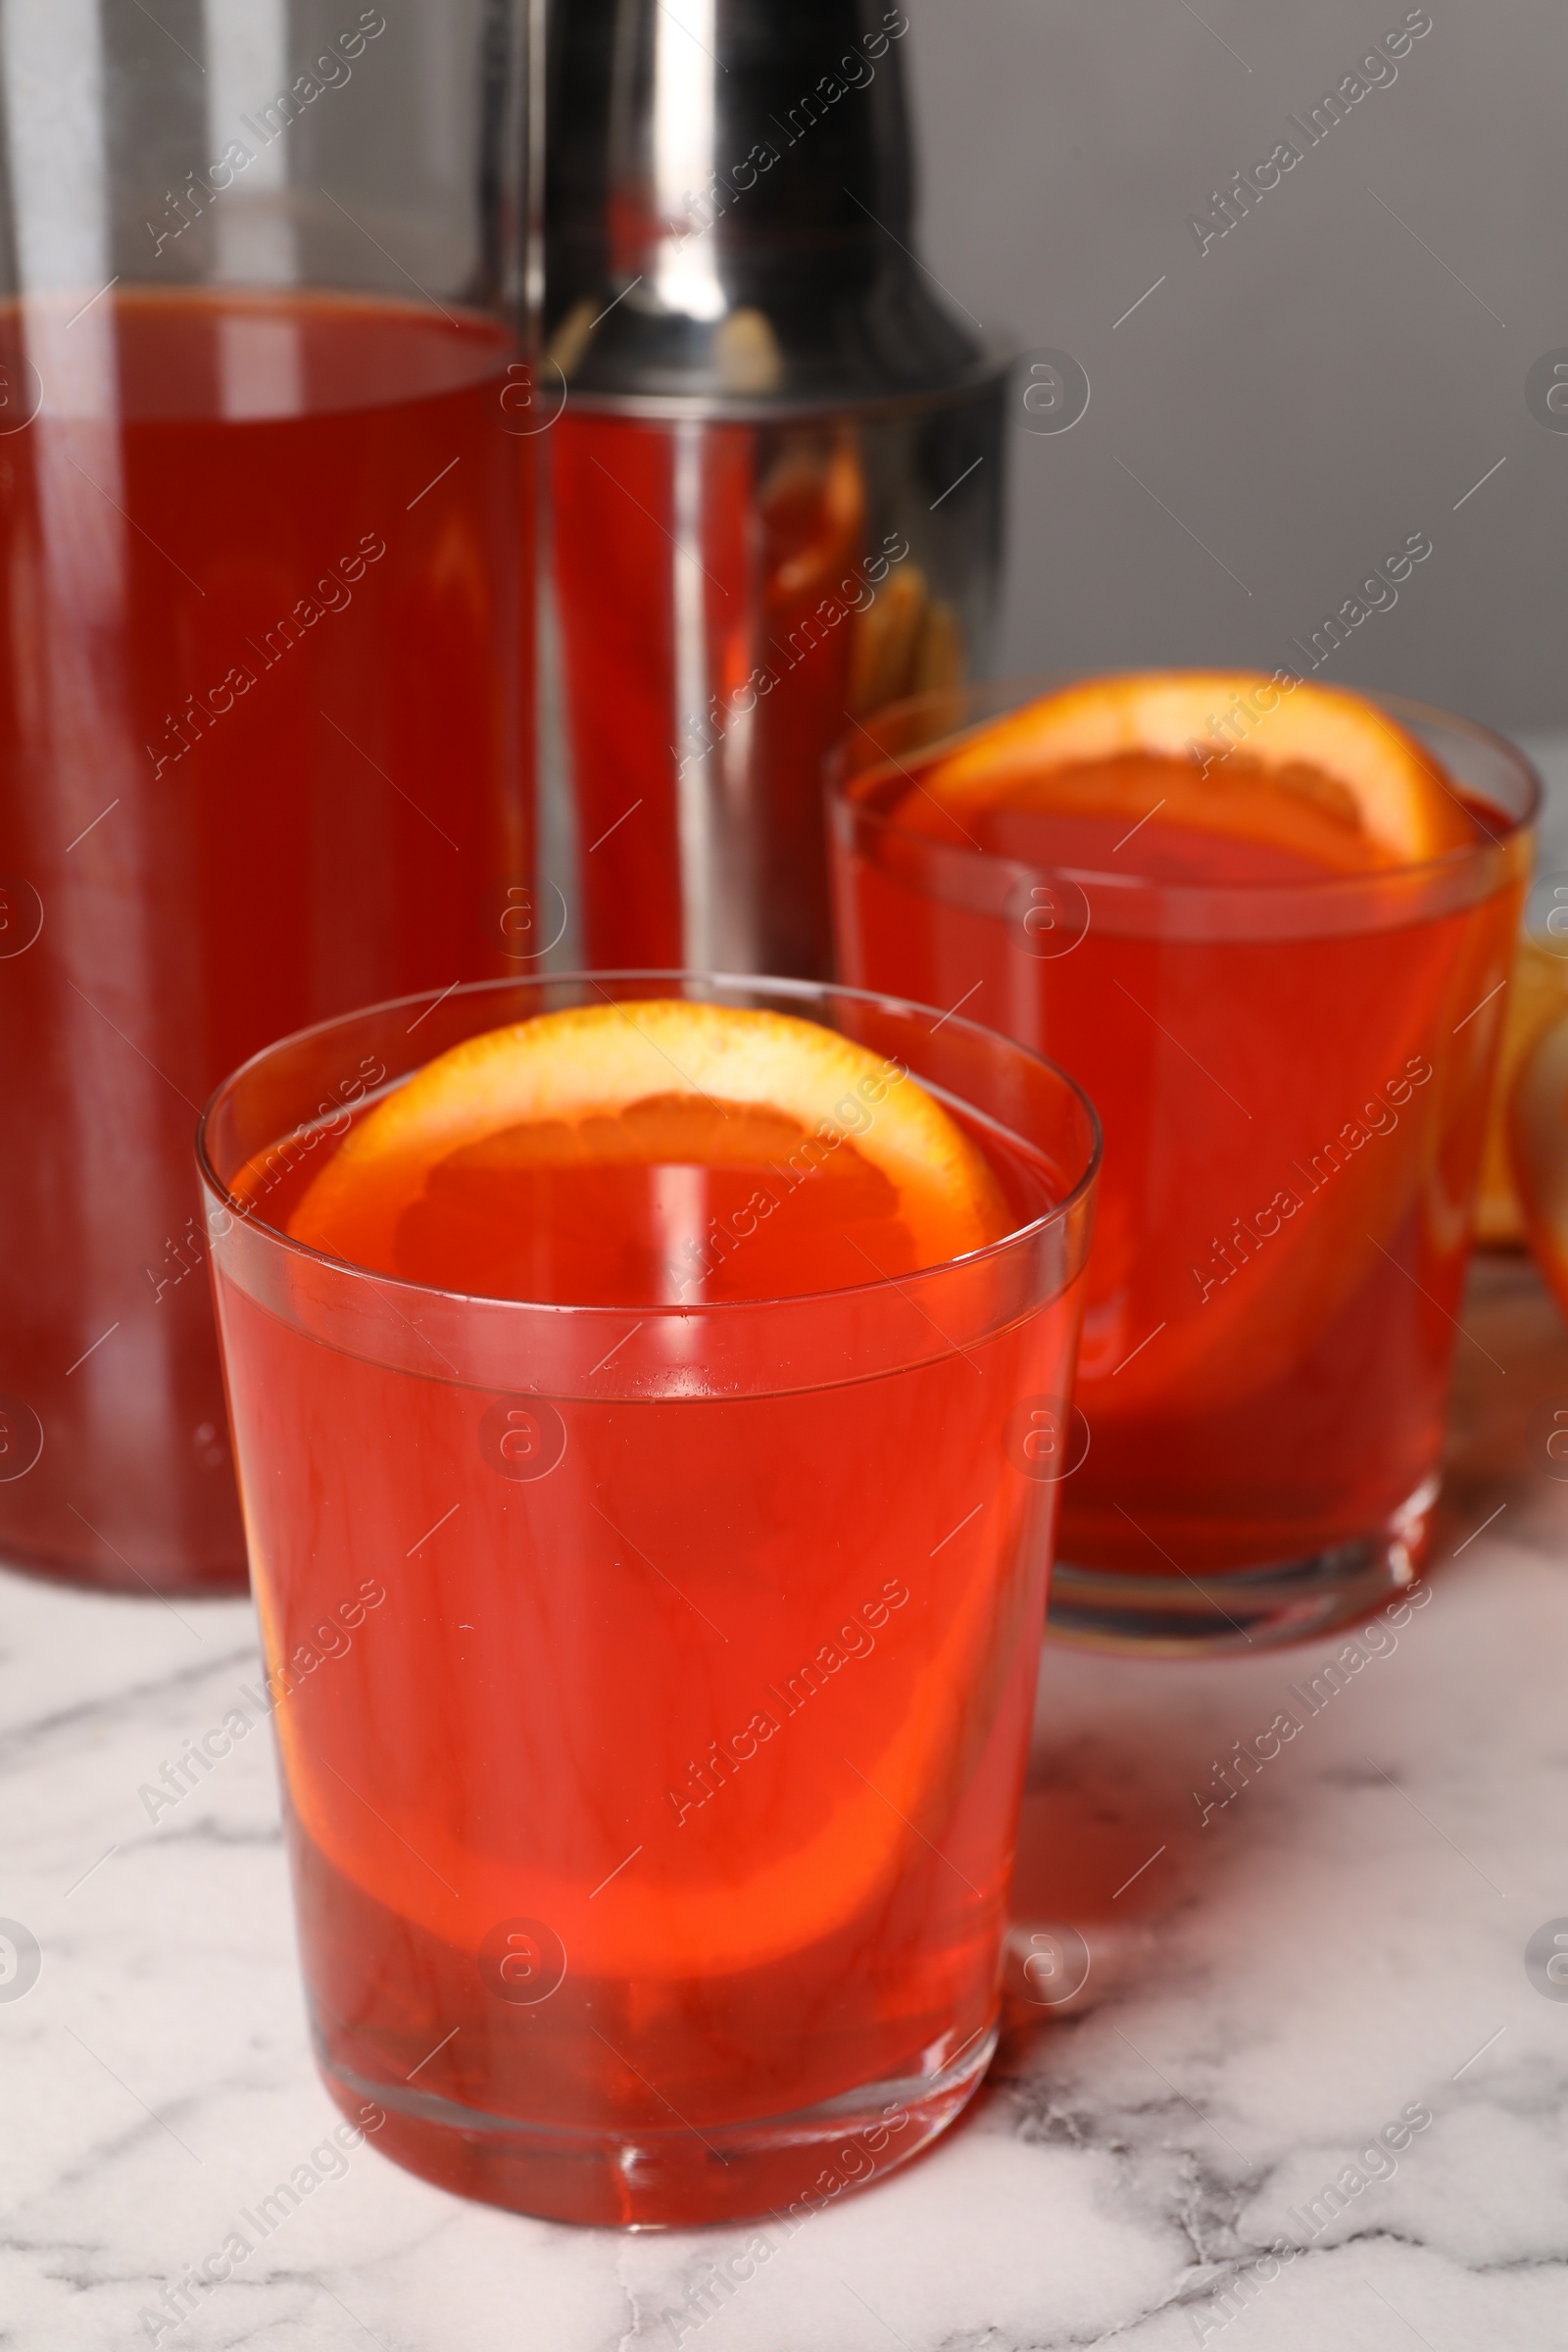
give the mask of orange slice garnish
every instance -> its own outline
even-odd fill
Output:
[[[1509,1108],[1520,1070],[1532,1047],[1553,1020],[1568,1013],[1568,957],[1525,934],[1519,941],[1507,1001],[1506,1018],[1494,1084],[1475,1217],[1475,1239],[1483,1247],[1510,1247],[1526,1241],[1526,1222],[1518,1198],[1509,1145]]]
[[[547,1919],[580,1974],[650,1982],[723,1975],[766,1964],[846,1927],[894,1886],[922,1840],[938,1838],[990,1729],[1030,1590],[1014,1524],[1027,1505],[1007,1487],[974,1542],[983,1565],[955,1550],[946,1573],[894,1626],[911,1649],[893,1683],[864,1683],[853,1717],[814,1700],[824,1732],[787,1724],[788,1702],[766,1678],[790,1673],[796,1653],[759,1663],[740,1680],[681,1595],[688,1577],[678,1547],[661,1555],[659,1592],[673,1592],[664,1664],[682,1697],[671,1709],[663,1766],[642,1759],[651,1784],[683,1779],[686,1754],[761,1708],[780,1732],[711,1813],[677,1828],[656,1796],[637,1865],[601,1886],[608,1863],[579,1870],[523,1807],[496,1808],[476,1835],[463,1793],[494,1773],[497,1747],[520,1748],[514,1722],[498,1740],[480,1711],[450,1726],[451,1770],[426,1788],[377,1787],[373,1818],[346,1790],[325,1747],[285,1706],[276,1717],[293,1803],[316,1845],[372,1897],[471,1952],[496,1921],[514,1914]],[[551,1165],[585,1183],[598,1166],[752,1166],[760,1151],[813,1137],[828,1154],[795,1200],[835,1184],[850,1153],[894,1200],[911,1262],[929,1264],[999,1238],[1012,1222],[991,1164],[957,1122],[898,1064],[818,1024],[777,1013],[678,1001],[643,1001],[550,1013],[470,1039],[433,1060],[358,1121],[289,1221],[292,1234],[315,1247],[399,1272],[411,1215],[459,1162],[518,1184]],[[480,1477],[464,1496],[465,1610],[541,1629],[540,1650],[562,1642],[604,1568],[573,1568],[577,1550],[603,1561],[622,1509],[613,1485],[626,1438],[603,1436],[607,1406],[562,1403],[580,1414],[561,1479],[517,1510],[515,1490]],[[527,1736],[545,1741],[557,1707],[563,1795],[593,1828],[600,1812],[617,1820],[626,1793],[618,1767],[600,1781],[562,1692],[536,1692]],[[416,1655],[379,1667],[383,1705],[418,1681]],[[269,1657],[285,1647],[268,1576],[259,1577]],[[764,1546],[732,1562],[737,1580],[780,1577]],[[888,1507],[919,1521],[917,1488],[906,1488]],[[906,1556],[902,1538],[888,1537],[876,1574]],[[735,1827],[755,1819],[758,1853]]]
[[[522,1823],[514,1855],[494,1834],[477,1840],[462,1822],[462,1790],[490,1780],[495,1762],[473,1726],[454,1725],[452,1781],[410,1805],[378,1787],[376,1816],[368,1819],[287,1705],[273,1717],[286,1759],[291,1803],[319,1850],[375,1900],[470,1952],[498,1919],[516,1914],[548,1919],[582,1974],[649,1982],[731,1975],[801,1951],[855,1920],[940,1838],[994,1721],[1001,1686],[1014,1659],[1028,1579],[999,1580],[992,1569],[949,1579],[941,1634],[921,1637],[924,1657],[901,1678],[899,1709],[878,1705],[875,1734],[821,1711],[822,1733],[790,1723],[777,1694],[760,1688],[757,1697],[779,1731],[758,1754],[748,1810],[765,1852],[753,1858],[722,1802],[677,1830],[656,1803],[637,1818],[651,1833],[641,1866],[599,1894],[594,1877],[540,1859]],[[806,1780],[807,1796],[781,1794],[780,1778]],[[439,1866],[440,1878],[409,1864],[410,1849]],[[779,1822],[796,1817],[802,1826],[792,1841],[780,1837]],[[843,1761],[841,1740],[858,1751],[858,1764]],[[562,1724],[562,1748],[570,1751],[570,1725]],[[694,1658],[681,1663],[698,1677],[703,1665]]]
[[[295,1239],[373,1270],[493,1296],[530,1296],[524,1275],[507,1279],[507,1251],[530,1214],[571,1218],[574,1194],[590,1200],[596,1180],[629,1168],[755,1172],[770,1201],[749,1247],[745,1292],[709,1287],[702,1296],[759,1296],[760,1265],[801,1264],[790,1291],[827,1290],[943,1263],[999,1238],[1010,1227],[1007,1206],[988,1161],[955,1119],[903,1069],[835,1031],[791,1015],[677,1000],[586,1006],[541,1016],[471,1038],[431,1061],[356,1124],[288,1221]],[[671,1293],[635,1290],[584,1295],[579,1303],[637,1303]]]
[[[1563,1312],[1568,1316],[1568,1013],[1567,1009],[1540,1029],[1520,1058],[1508,1109],[1508,1133],[1514,1186],[1533,1252]]]
[[[1285,851],[1318,875],[1392,875],[1476,845],[1481,833],[1439,761],[1371,701],[1341,689],[1242,671],[1193,670],[1094,678],[1050,695],[941,747],[898,807],[898,826],[944,838],[956,820],[1004,854],[1035,858],[1033,846],[1010,847],[1004,820],[1023,816],[1110,819],[1129,832],[1178,831]],[[1344,1067],[1345,1112],[1328,1133],[1308,1132],[1298,1112],[1298,1076],[1286,1058],[1249,1072],[1246,1109],[1284,1139],[1262,1236],[1241,1237],[1229,1259],[1200,1243],[1190,1290],[1177,1277],[1142,1329],[1127,1326],[1124,1267],[1138,1249],[1138,1226],[1112,1196],[1102,1203],[1080,1372],[1095,1384],[1095,1413],[1109,1424],[1168,1407],[1190,1382],[1211,1408],[1287,1379],[1416,1213],[1437,1255],[1462,1245],[1468,1203],[1454,1213],[1445,1157],[1433,1136],[1445,1123],[1369,1108],[1377,1128],[1363,1130],[1358,1109],[1411,1063],[1423,1067],[1438,1096],[1491,1040],[1483,1027],[1467,1033],[1435,1075],[1421,1053],[1497,984],[1496,925],[1476,923],[1454,949],[1450,965],[1366,1012],[1360,1066]],[[1137,1348],[1164,1311],[1157,1344]]]
[[[980,813],[995,808],[1143,820],[1275,844],[1338,870],[1354,871],[1426,862],[1474,840],[1474,826],[1438,762],[1407,732],[1362,696],[1302,680],[1288,691],[1263,673],[1192,670],[1098,678],[1051,694],[967,736],[921,775],[925,790],[946,810]],[[900,818],[930,829],[913,807]]]

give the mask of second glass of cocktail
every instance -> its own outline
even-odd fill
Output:
[[[995,2036],[1001,1948],[1058,1477],[1042,1439],[1070,1390],[1097,1150],[1095,1117],[1070,1081],[1002,1037],[885,1000],[811,985],[614,976],[485,986],[353,1015],[272,1048],[220,1090],[201,1142],[221,1343],[282,1772],[307,1987],[322,2071],[347,2109],[379,2103],[387,2152],[458,2190],[570,2220],[691,2223],[813,2203],[914,2153],[957,2111],[981,2076]]]
[[[841,965],[853,983],[898,989],[1003,1028],[1063,1065],[1092,1096],[1105,1128],[1105,1156],[1073,1423],[1059,1434],[1065,1484],[1052,1626],[1083,1640],[1179,1650],[1302,1636],[1358,1614],[1416,1574],[1435,1494],[1475,1178],[1536,805],[1533,773],[1508,744],[1455,717],[1292,678],[1176,672],[1091,681],[1051,693],[1003,686],[902,704],[855,733],[834,791],[833,857]]]

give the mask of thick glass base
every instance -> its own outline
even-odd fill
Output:
[[[731,2125],[572,2128],[491,2114],[400,2084],[384,2084],[318,2058],[327,2088],[347,2117],[361,2125],[367,2100],[383,2109],[386,2121],[372,2132],[373,2144],[393,2160],[453,2192],[545,2219],[633,2228],[701,2227],[770,2215],[788,2234],[841,2194],[885,2176],[930,2144],[962,2110],[984,2074],[998,2039],[995,2022],[943,2072],[873,2082],[802,2112]]]
[[[1365,1616],[1416,1581],[1436,1485],[1425,1487],[1388,1527],[1304,1556],[1203,1577],[1175,1572],[1151,1575],[1057,1562],[1053,1574],[1047,1628],[1054,1637],[1084,1647],[1178,1656],[1255,1650],[1312,1640]]]

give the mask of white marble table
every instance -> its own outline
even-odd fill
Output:
[[[633,2237],[548,2226],[463,2203],[395,2169],[369,2146],[316,2162],[321,2184],[160,2344],[431,2352],[593,2352],[700,2342],[703,2352],[1006,2352],[1108,2343],[1154,2352],[1201,2341],[1245,2352],[1551,2352],[1568,2343],[1568,2001],[1538,1990],[1524,1965],[1532,1932],[1568,1914],[1568,1487],[1551,1479],[1531,1416],[1568,1395],[1568,1339],[1524,1264],[1496,1260],[1477,1274],[1462,1343],[1453,1463],[1430,1601],[1205,1828],[1196,1798],[1238,1739],[1251,1740],[1338,1644],[1207,1665],[1130,1664],[1052,1649],[1045,1660],[1018,1891],[1026,1920],[1076,1926],[1093,1955],[1088,1984],[1055,2011],[1026,2004],[970,2117],[922,2162],[815,2218],[699,2324],[703,2285],[737,2239],[722,2232]],[[98,1599],[0,1574],[0,1910],[37,1937],[42,1969],[23,1998],[0,1999],[0,2345],[25,2352],[95,2352],[153,2340],[140,2317],[338,2123],[307,2057],[270,1748],[252,1739],[153,1827],[136,1796],[185,1740],[216,1722],[257,1663],[246,1607]],[[1305,2249],[1278,2270],[1254,2256],[1278,2238]],[[1357,2163],[1386,2125],[1408,2144]]]

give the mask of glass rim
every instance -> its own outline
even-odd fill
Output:
[[[1079,1211],[1101,1173],[1104,1143],[1099,1113],[1087,1091],[1059,1065],[1000,1031],[885,992],[856,988],[838,982],[651,967],[626,967],[495,977],[380,1001],[312,1023],[268,1043],[222,1078],[203,1105],[193,1137],[198,1178],[225,1212],[295,1257],[382,1290],[391,1286],[414,1297],[527,1314],[623,1320],[628,1313],[688,1321],[707,1316],[725,1318],[874,1298],[956,1271],[983,1267],[1039,1241],[1054,1228],[1066,1226]],[[1052,1207],[984,1247],[905,1272],[836,1289],[788,1293],[768,1298],[609,1303],[525,1299],[453,1291],[362,1266],[302,1242],[238,1200],[218,1171],[209,1144],[213,1122],[234,1091],[277,1054],[369,1016],[520,989],[593,988],[628,982],[693,982],[709,988],[776,993],[809,1003],[830,995],[909,1019],[925,1015],[1046,1072],[1076,1104],[1087,1122],[1088,1152],[1082,1172]],[[286,1136],[312,1132],[313,1122],[303,1121]],[[368,1100],[384,1101],[396,1088],[388,1088]],[[1025,1137],[1012,1138],[1033,1152]]]
[[[1290,896],[1321,904],[1339,897],[1437,879],[1506,849],[1539,821],[1545,791],[1537,764],[1508,736],[1465,715],[1390,691],[1357,687],[1347,690],[1413,727],[1421,722],[1467,737],[1491,751],[1523,781],[1526,805],[1497,831],[1434,858],[1351,874],[1276,881],[1164,880],[1075,864],[1044,865],[912,830],[856,796],[856,786],[868,775],[903,765],[890,751],[852,774],[848,765],[856,734],[842,734],[828,757],[825,786],[831,813],[843,808],[853,819],[899,840],[978,865],[1008,866],[1020,874],[1054,875],[1073,884],[1184,902],[1214,898],[1236,906],[1252,897],[1273,903]],[[996,715],[1062,688],[1103,678],[1133,678],[1168,674],[1152,668],[1101,672],[1046,672],[971,682],[902,698],[868,714],[872,725],[951,703],[956,697],[971,705],[984,697],[996,697]],[[965,718],[910,751],[922,753],[961,740],[972,722]],[[858,720],[855,732],[869,735],[870,727]],[[1256,677],[1271,681],[1277,673],[1258,670]]]

